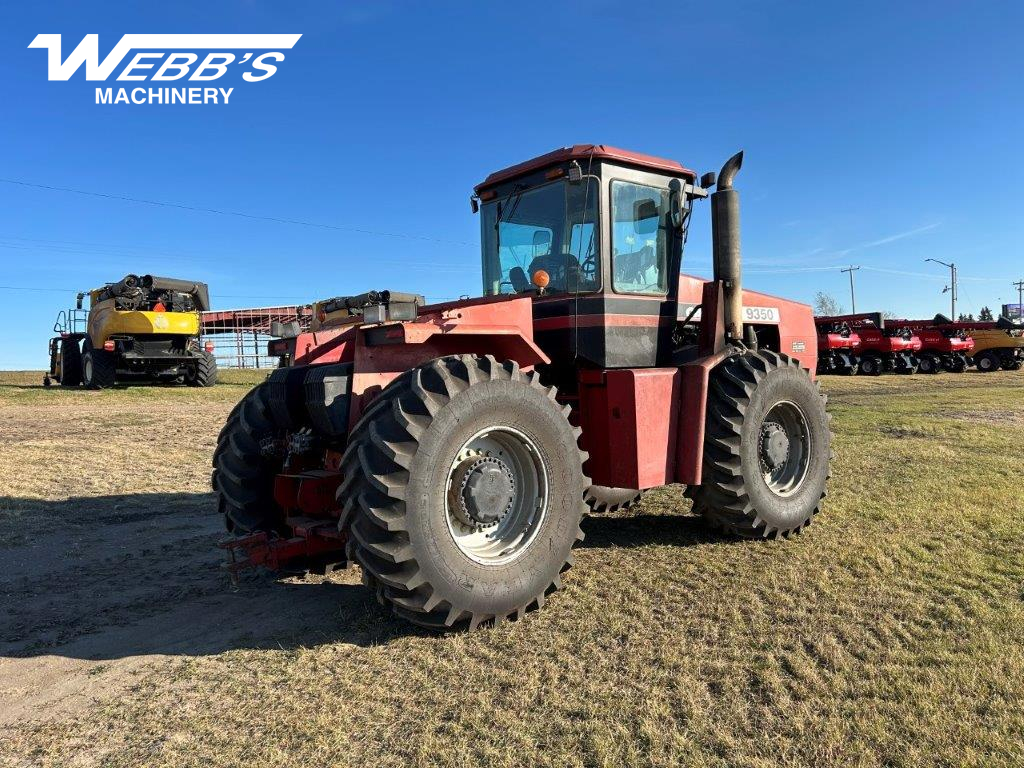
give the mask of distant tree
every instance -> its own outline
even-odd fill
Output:
[[[883,319],[890,320],[897,318],[897,313],[890,311],[882,311],[881,314]]]
[[[815,294],[814,307],[815,314],[819,316],[829,316],[842,315],[844,311],[843,307],[834,297],[827,293],[820,291]]]
[[[993,314],[988,306],[984,306],[981,310],[978,317],[979,321],[989,321],[989,322],[994,320]]]
[[[958,322],[973,322],[975,319],[973,314],[966,314],[960,313],[958,318]]]

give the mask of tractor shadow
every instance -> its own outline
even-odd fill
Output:
[[[100,661],[153,655],[204,656],[239,649],[296,649],[330,642],[368,646],[423,632],[387,614],[360,582],[359,570],[339,571],[328,576],[276,577],[264,571],[248,571],[233,585],[223,566],[225,554],[214,545],[226,536],[212,493],[180,494],[138,494],[74,498],[57,502],[0,496],[0,669],[10,660],[37,657],[59,657]]]
[[[63,502],[0,496],[0,665],[11,659],[37,657],[107,660],[154,655],[204,656],[240,649],[293,649],[337,642],[369,647],[407,636],[436,636],[392,616],[361,583],[358,569],[337,571],[327,576],[276,576],[264,571],[246,571],[234,586],[222,566],[226,555],[214,545],[225,536],[213,493],[139,494],[71,498]],[[640,547],[650,545],[682,546],[729,541],[711,534],[698,518],[684,515],[679,513],[592,517],[584,520],[585,548]]]
[[[699,516],[681,513],[644,513],[621,515],[595,515],[587,517],[582,524],[585,537],[579,548],[607,548],[611,547],[632,548],[656,545],[678,547],[683,547],[704,544],[737,544],[740,540],[719,534],[709,528],[706,522]]]

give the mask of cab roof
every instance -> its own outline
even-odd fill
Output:
[[[586,161],[592,159],[607,160],[659,172],[690,177],[691,181],[696,179],[696,173],[675,161],[654,156],[600,144],[579,144],[568,147],[560,148],[526,161],[492,173],[473,190],[478,193],[484,189],[550,166],[573,160]]]

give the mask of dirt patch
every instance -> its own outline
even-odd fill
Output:
[[[1000,426],[1024,426],[1024,403],[1020,409],[997,409],[975,410],[955,411],[945,414],[951,418],[970,422]]]

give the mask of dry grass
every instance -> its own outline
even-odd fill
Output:
[[[1021,546],[1024,373],[825,379],[834,418],[836,454],[830,498],[820,521],[793,541],[740,544],[707,534],[674,488],[654,492],[626,516],[593,518],[565,590],[523,622],[471,635],[436,637],[413,632],[372,605],[351,571],[307,582],[254,579],[232,594],[213,569],[214,555],[187,554],[208,547],[217,525],[205,491],[208,459],[221,420],[244,387],[46,393],[0,386],[0,471],[15,484],[4,493],[0,537],[14,554],[28,547],[23,532],[61,526],[131,537],[130,525],[155,525],[137,494],[187,494],[174,501],[196,519],[189,539],[173,532],[174,509],[162,511],[164,551],[129,559],[109,551],[48,588],[46,574],[3,582],[22,636],[0,659],[0,676],[74,660],[82,681],[93,681],[85,706],[22,711],[0,734],[0,752],[13,765],[517,765],[589,766],[652,765],[1021,765],[1024,761],[1024,551]],[[35,637],[45,622],[22,604],[26,596],[61,593],[95,570],[94,591],[112,583],[97,616],[68,610],[53,639]],[[107,449],[100,463],[87,448],[97,432]]]

